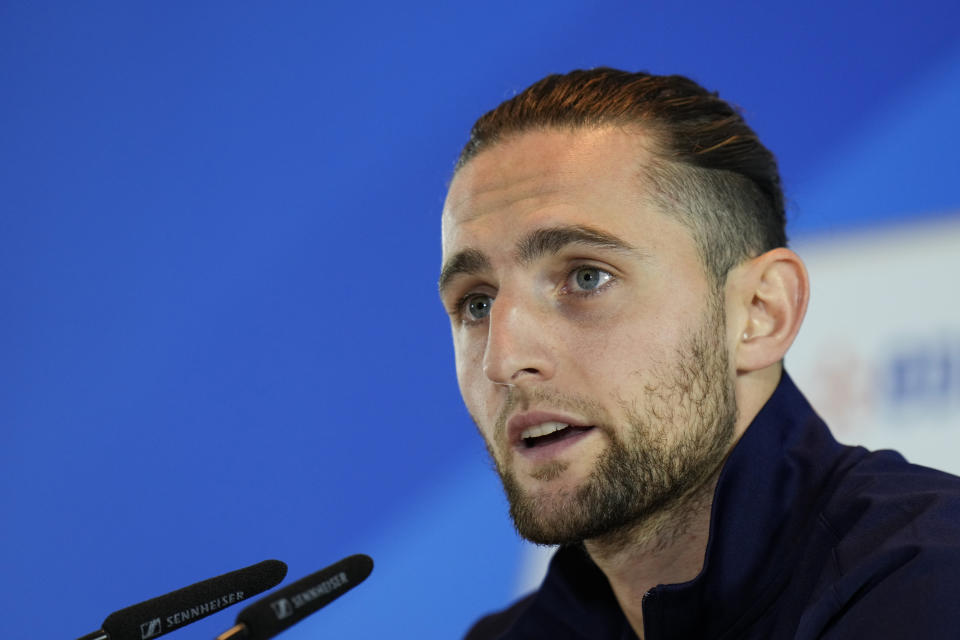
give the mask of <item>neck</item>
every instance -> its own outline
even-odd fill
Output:
[[[687,582],[695,578],[702,570],[709,532],[712,498],[719,474],[719,469],[707,481],[669,507],[652,514],[642,522],[584,542],[585,547],[593,560],[606,576],[621,608],[639,639],[644,639],[642,603],[643,596],[656,585]]]

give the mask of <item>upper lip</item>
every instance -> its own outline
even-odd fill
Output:
[[[521,436],[524,430],[532,426],[548,422],[557,422],[576,427],[582,427],[593,426],[583,420],[565,414],[547,411],[534,410],[516,414],[507,421],[507,430],[509,441],[512,445],[518,445],[521,441]]]

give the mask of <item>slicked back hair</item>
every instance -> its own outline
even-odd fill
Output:
[[[613,126],[637,126],[654,140],[653,161],[641,169],[653,203],[665,212],[676,214],[691,231],[707,273],[720,286],[729,270],[744,260],[786,244],[784,200],[776,160],[734,107],[684,76],[658,76],[643,72],[631,73],[605,67],[547,76],[476,120],[455,168],[459,170],[474,156],[504,140],[524,132],[551,129],[572,130]]]

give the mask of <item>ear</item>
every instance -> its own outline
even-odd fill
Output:
[[[806,311],[809,295],[809,278],[802,260],[792,251],[786,248],[778,248],[767,252],[731,270],[727,281],[728,323],[730,338],[734,343],[735,364],[738,373],[756,371],[780,362],[797,335]]]

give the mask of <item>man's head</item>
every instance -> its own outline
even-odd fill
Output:
[[[613,534],[671,508],[714,478],[725,456],[779,376],[779,361],[799,325],[807,290],[801,263],[782,244],[782,207],[773,159],[764,148],[774,193],[729,169],[704,168],[721,149],[760,146],[730,108],[690,106],[696,101],[720,102],[685,79],[652,79],[648,89],[642,76],[602,70],[544,80],[479,120],[456,170],[444,209],[441,296],[450,314],[461,391],[504,481],[518,530],[533,541],[559,543]],[[666,120],[683,123],[684,144],[668,138]],[[739,139],[715,141],[715,128],[733,126]],[[746,376],[762,382],[763,393],[741,382]],[[603,115],[592,114],[589,102],[602,104]],[[671,105],[688,116],[665,116]]]

